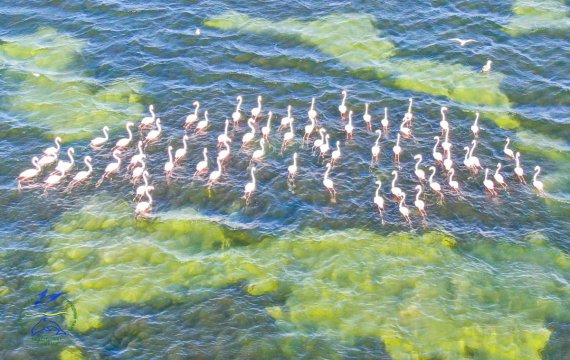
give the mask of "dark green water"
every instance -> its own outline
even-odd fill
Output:
[[[276,2],[76,1],[0,2],[0,294],[0,359],[52,358],[208,358],[565,359],[570,358],[570,155],[569,32],[568,7],[562,0],[486,2],[478,1],[434,1],[291,3]],[[74,146],[80,171],[83,157],[91,154],[97,179],[111,159],[111,144],[96,152],[87,145],[108,124],[112,143],[125,136],[124,123],[145,117],[148,104],[154,104],[165,130],[159,142],[146,148],[154,191],[153,219],[135,220],[132,185],[122,175],[96,188],[94,180],[65,194],[61,186],[42,196],[42,189],[17,191],[15,178],[59,135],[63,137],[63,150]],[[275,113],[272,138],[263,161],[257,164],[257,188],[247,208],[242,198],[251,154],[259,145],[239,151],[246,124],[232,131],[232,155],[219,182],[209,190],[204,179],[191,179],[204,147],[210,151],[210,171],[214,169],[215,143],[240,94],[244,97],[243,112],[248,115],[258,95],[263,95],[263,126],[268,110]],[[462,197],[444,185],[445,201],[441,206],[425,182],[428,219],[424,223],[412,203],[415,196],[414,153],[424,154],[424,171],[432,163],[433,136],[439,134],[440,106],[448,106],[453,156]],[[38,344],[30,336],[30,325],[20,320],[21,309],[45,289],[65,293],[77,310],[76,324],[63,342],[53,345]],[[341,140],[342,158],[330,172],[339,196],[333,204],[322,182],[325,165],[300,144],[312,96],[316,98],[319,122],[331,134],[331,145]],[[482,173],[472,176],[463,166],[463,150],[473,138],[470,129],[476,110],[482,113],[477,157],[492,170],[501,161],[509,189],[494,199],[484,192]],[[389,194],[394,164],[391,150],[410,96],[414,98],[414,139],[403,139],[399,185],[406,193],[413,224],[405,224]],[[174,179],[167,183],[163,170],[168,144],[181,148],[184,120],[197,99],[212,121],[206,134],[189,133],[188,155],[176,169]],[[366,101],[377,129],[385,107],[389,107],[390,133],[381,139],[381,160],[370,167],[370,149],[377,135],[366,130],[362,118]],[[280,153],[282,134],[275,131],[289,104],[295,117],[296,141]],[[347,106],[354,111],[355,135],[348,143],[337,110],[344,88],[349,92]],[[529,186],[519,185],[513,174],[514,164],[501,151],[508,136],[520,155]],[[376,180],[382,180],[387,222],[382,225],[373,201]],[[538,196],[530,184],[533,166],[541,165],[546,196]],[[299,152],[299,173],[293,186],[286,179],[293,152]],[[462,48],[448,38],[473,38],[479,42]],[[487,59],[493,59],[492,74],[478,73]],[[68,329],[73,318],[68,312],[60,321]],[[437,182],[447,184],[438,167]]]

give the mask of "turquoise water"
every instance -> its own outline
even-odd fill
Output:
[[[563,359],[570,356],[570,225],[570,168],[568,72],[569,65],[568,9],[563,1],[480,2],[447,2],[330,3],[232,2],[91,2],[59,1],[18,4],[0,3],[0,205],[0,305],[2,316],[0,358],[218,358]],[[151,219],[134,219],[133,186],[120,175],[96,189],[94,180],[65,194],[63,186],[44,195],[41,189],[17,191],[15,178],[58,135],[63,137],[63,151],[73,145],[78,161],[91,154],[97,179],[111,160],[111,144],[96,152],[87,145],[108,124],[112,143],[125,136],[124,123],[146,117],[148,105],[153,103],[165,129],[161,140],[147,148],[155,201]],[[242,198],[251,154],[259,145],[239,151],[242,136],[248,129],[244,121],[233,131],[232,156],[219,183],[208,189],[205,179],[191,179],[204,147],[208,147],[213,171],[215,143],[240,94],[244,97],[243,112],[248,115],[258,95],[263,95],[263,126],[267,111],[275,112],[272,141],[257,171],[257,189],[248,207]],[[424,154],[424,166],[432,164],[433,137],[439,133],[440,106],[447,106],[461,197],[444,185],[445,202],[438,205],[436,195],[426,189],[427,222],[412,208],[415,182],[413,153]],[[49,346],[33,342],[18,316],[26,301],[47,288],[72,300],[78,315],[68,340]],[[316,98],[319,122],[331,135],[331,143],[341,140],[342,158],[330,173],[339,195],[333,204],[322,182],[324,165],[300,142],[312,96]],[[481,132],[476,153],[484,166],[493,169],[500,160],[509,188],[494,199],[484,192],[482,172],[473,176],[462,166],[463,149],[472,139],[470,128],[476,111],[481,111]],[[414,139],[403,139],[399,186],[406,192],[413,223],[406,225],[388,194],[394,165],[391,149],[410,96],[414,98]],[[205,135],[190,133],[188,155],[169,182],[162,173],[168,144],[181,148],[184,120],[196,99],[210,115],[211,124]],[[539,197],[532,185],[521,186],[512,175],[514,164],[501,151],[508,136],[519,151],[529,184],[534,165],[541,165],[546,194]],[[382,139],[380,163],[370,166],[370,149],[377,135],[365,130],[362,115],[368,101],[375,129],[388,106],[390,133]],[[275,130],[291,104],[296,130],[296,142],[280,152],[282,135]],[[344,89],[349,92],[347,106],[354,111],[355,135],[348,143],[337,109]],[[372,201],[377,179],[382,181],[386,207],[384,226]],[[299,152],[299,174],[294,183],[287,182],[287,168],[295,151]],[[479,42],[461,47],[447,38],[474,38]],[[492,74],[478,73],[487,59],[493,59]],[[73,317],[67,313],[61,320],[69,328]],[[445,183],[438,166],[437,182]]]

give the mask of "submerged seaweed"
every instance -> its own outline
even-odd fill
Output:
[[[567,7],[564,0],[515,0],[513,7],[513,11],[514,15],[505,27],[506,32],[514,36],[520,35],[525,33],[534,32],[540,30],[564,30],[566,31],[570,29],[570,19],[567,15]]]
[[[531,236],[525,244],[479,242],[466,250],[457,249],[455,239],[438,231],[420,235],[398,233],[385,236],[361,230],[331,231],[306,230],[298,234],[259,242],[249,241],[247,246],[235,246],[231,231],[212,221],[183,219],[179,214],[174,218],[136,223],[126,203],[95,196],[80,212],[64,216],[50,236],[49,272],[76,301],[78,316],[77,329],[85,331],[103,326],[102,316],[107,308],[118,305],[148,303],[155,299],[183,302],[186,293],[196,293],[205,288],[219,289],[246,281],[245,289],[249,294],[258,295],[274,292],[285,294],[285,304],[266,308],[283,332],[299,338],[320,334],[348,344],[359,338],[373,337],[383,341],[389,354],[397,360],[411,356],[458,358],[473,355],[497,359],[538,359],[550,336],[545,324],[547,319],[570,321],[570,290],[562,280],[570,275],[570,258],[538,235]],[[285,353],[295,353],[290,347],[296,341],[284,341],[279,344]]]
[[[34,34],[7,40],[0,45],[0,62],[3,66],[2,74],[6,77],[13,88],[11,94],[2,99],[2,108],[20,116],[30,123],[45,127],[51,130],[45,134],[60,135],[67,141],[88,137],[101,128],[102,124],[111,125],[123,123],[128,120],[132,120],[143,111],[138,94],[142,85],[139,81],[119,80],[106,84],[100,84],[94,79],[83,76],[76,68],[85,44],[81,41],[44,27]]]

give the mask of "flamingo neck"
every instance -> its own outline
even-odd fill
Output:
[[[346,96],[347,98],[347,94],[345,91],[343,94],[343,97],[341,105],[344,106],[345,106]]]
[[[108,132],[107,128],[103,128],[103,132],[105,136],[105,139],[108,140]]]
[[[131,129],[132,125],[130,124],[128,124],[126,128],[126,129],[128,133],[129,137],[128,136],[129,141],[132,140],[132,133]]]
[[[498,164],[495,174],[496,175],[498,175],[501,168],[501,164]]]
[[[421,164],[422,159],[421,155],[418,159],[417,164],[416,162],[415,169],[416,171],[420,169],[418,169],[420,162]]]
[[[261,111],[261,97],[258,97],[257,101],[259,110]]]
[[[197,118],[198,113],[199,105],[200,107],[199,103],[197,103],[195,109],[194,114]]]
[[[312,98],[311,106],[310,110],[314,110],[315,98]]]
[[[151,114],[152,119],[154,120],[156,116],[154,110],[153,106],[149,106],[149,111]]]
[[[39,164],[39,159],[36,157],[35,156],[32,160],[32,163],[37,170],[40,171],[41,171],[41,166]]]
[[[394,173],[394,178],[392,182],[392,188],[396,187],[395,186],[395,182],[396,183],[398,177],[398,173]]]
[[[219,157],[218,156],[217,160],[218,170],[221,175],[222,170],[221,163],[221,161]]]
[[[208,159],[207,158],[207,153],[206,148],[203,153],[204,159],[204,160],[207,164]]]
[[[516,165],[516,167],[519,167],[519,153],[517,153],[515,157]]]
[[[156,123],[158,131],[161,132],[161,128],[160,121],[157,121]]]
[[[57,138],[56,137],[55,141],[56,148],[59,152],[60,148],[60,140],[61,139]]]
[[[379,192],[381,187],[381,183],[379,183],[375,193],[376,198],[377,197],[379,197]]]
[[[228,125],[229,127],[229,122],[230,121],[226,120],[224,133],[227,137]]]
[[[272,117],[272,113],[270,113],[267,121],[267,127],[269,130],[270,126]]]
[[[69,150],[68,151],[68,156],[69,158],[71,163],[73,164],[74,162],[74,160],[71,149]]]
[[[242,102],[242,97],[240,97],[242,96],[238,97],[238,103],[236,108],[236,112],[239,112]]]
[[[375,146],[376,146],[378,147],[381,136],[381,132],[380,132],[375,142]]]
[[[148,198],[148,203],[151,204],[152,204],[153,200],[149,192],[148,191],[147,189],[146,194]]]
[[[418,187],[418,193],[416,195],[416,201],[419,201],[419,198],[422,192],[421,186],[419,189]]]
[[[466,153],[464,159],[464,161],[468,161],[467,160],[470,154],[470,150],[467,146],[466,149]]]
[[[321,130],[319,133],[320,133],[321,137],[321,143],[323,143],[325,139],[324,133],[325,132]]]
[[[365,115],[368,115],[368,111],[369,105],[367,102],[365,105]]]
[[[325,171],[324,178],[325,181],[328,180],[328,175],[330,171],[331,167],[332,166],[327,166],[327,170]]]
[[[139,153],[141,156],[144,155],[142,148],[142,143],[143,142],[139,141],[138,146]]]
[[[454,173],[454,169],[451,169],[450,172],[449,182],[450,184],[453,180]]]
[[[255,134],[255,129],[253,125],[253,121],[248,121],[248,126],[250,127],[251,131],[251,133]]]
[[[484,181],[487,181],[488,174],[489,170],[487,168],[485,172],[485,177]]]
[[[187,148],[187,142],[186,137],[183,137],[183,148],[186,152]]]
[[[476,142],[473,142],[473,145],[471,149],[470,150],[469,157],[470,157],[474,156],[472,155],[476,145]]]
[[[293,135],[294,128],[293,130],[293,120],[291,117],[291,120],[289,124],[290,126],[290,131]]]
[[[510,139],[507,139],[504,149],[505,151],[508,150],[508,146],[510,142]]]
[[[536,182],[537,178],[537,177],[539,174],[541,170],[540,171],[540,167],[538,167],[537,166],[536,171],[533,178],[533,182]]]
[[[254,174],[254,170],[253,167],[251,171],[252,182],[255,186],[256,183],[256,179]]]
[[[476,118],[474,124],[474,125],[478,125],[479,113],[476,114]]]
[[[397,141],[396,146],[400,147],[399,146],[400,138],[400,134],[398,134],[397,137]]]
[[[145,188],[148,187],[148,181],[147,176],[145,172],[143,172],[143,180],[145,184]]]
[[[429,182],[431,183],[433,182],[433,178],[435,174],[435,168],[433,168],[431,169],[432,173],[429,178]]]
[[[297,158],[296,154],[293,158],[293,163],[296,168],[297,166]]]
[[[405,200],[405,194],[403,194],[401,199],[399,203],[399,207],[402,208],[404,207],[403,204]]]
[[[84,161],[86,165],[88,168],[88,173],[91,173],[93,169],[90,161],[91,160],[85,159],[85,161]]]
[[[172,148],[170,147],[168,148],[169,162],[173,163],[172,162]]]

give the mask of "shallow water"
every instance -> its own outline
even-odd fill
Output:
[[[568,17],[564,2],[510,1],[411,2],[314,4],[300,1],[291,4],[211,1],[190,5],[184,2],[55,1],[0,5],[0,116],[4,126],[0,136],[0,307],[4,315],[0,332],[0,358],[50,358],[389,358],[563,359],[570,356],[570,228],[569,57]],[[152,220],[134,220],[133,186],[120,176],[96,188],[94,180],[65,194],[62,187],[43,195],[37,188],[17,192],[15,178],[58,135],[63,136],[63,149],[74,146],[81,171],[83,156],[93,155],[96,179],[111,160],[111,145],[97,152],[87,145],[108,124],[112,143],[125,135],[124,122],[141,118],[152,102],[165,129],[161,140],[147,148],[155,201]],[[263,95],[263,126],[267,111],[275,112],[272,142],[263,161],[257,164],[257,190],[247,208],[242,198],[251,153],[259,144],[239,152],[241,138],[248,129],[244,121],[233,131],[232,157],[220,182],[209,189],[203,179],[191,179],[204,147],[208,147],[212,171],[217,137],[234,108],[236,95],[244,96],[243,112],[248,115],[257,95]],[[461,197],[444,186],[445,202],[439,206],[436,195],[426,189],[428,220],[423,222],[413,206],[415,179],[413,154],[424,154],[424,171],[432,162],[433,137],[439,133],[440,106],[447,106]],[[65,292],[78,311],[70,340],[51,346],[35,344],[17,324],[22,302],[47,289]],[[300,141],[312,97],[316,97],[320,123],[331,133],[331,144],[341,141],[342,159],[330,172],[339,196],[333,204],[322,184],[323,166]],[[475,110],[482,113],[477,157],[492,170],[500,160],[509,188],[494,199],[483,191],[481,172],[473,177],[462,167],[463,146],[469,145]],[[414,98],[414,139],[403,139],[399,185],[408,195],[406,202],[412,213],[412,225],[406,225],[388,194],[394,166],[391,149],[410,96]],[[162,171],[168,144],[180,148],[183,121],[197,99],[213,122],[205,134],[190,133],[189,154],[168,183]],[[506,136],[513,140],[512,148],[519,151],[529,183],[534,165],[541,165],[546,194],[540,198],[531,186],[520,186],[512,174],[514,163],[501,152]],[[370,149],[377,135],[364,129],[364,102],[369,102],[375,129],[388,106],[391,132],[381,140],[381,162],[370,166]],[[275,131],[289,104],[293,107],[297,141],[280,154],[281,138]],[[354,111],[355,137],[348,143],[337,110],[343,88],[349,91],[347,106]],[[376,180],[382,180],[387,209],[383,226],[372,202]],[[287,168],[295,151],[299,153],[299,173],[294,184],[287,182]],[[474,38],[480,42],[461,48],[447,38]],[[488,57],[494,61],[492,74],[478,73]],[[446,183],[439,166],[436,181]]]

